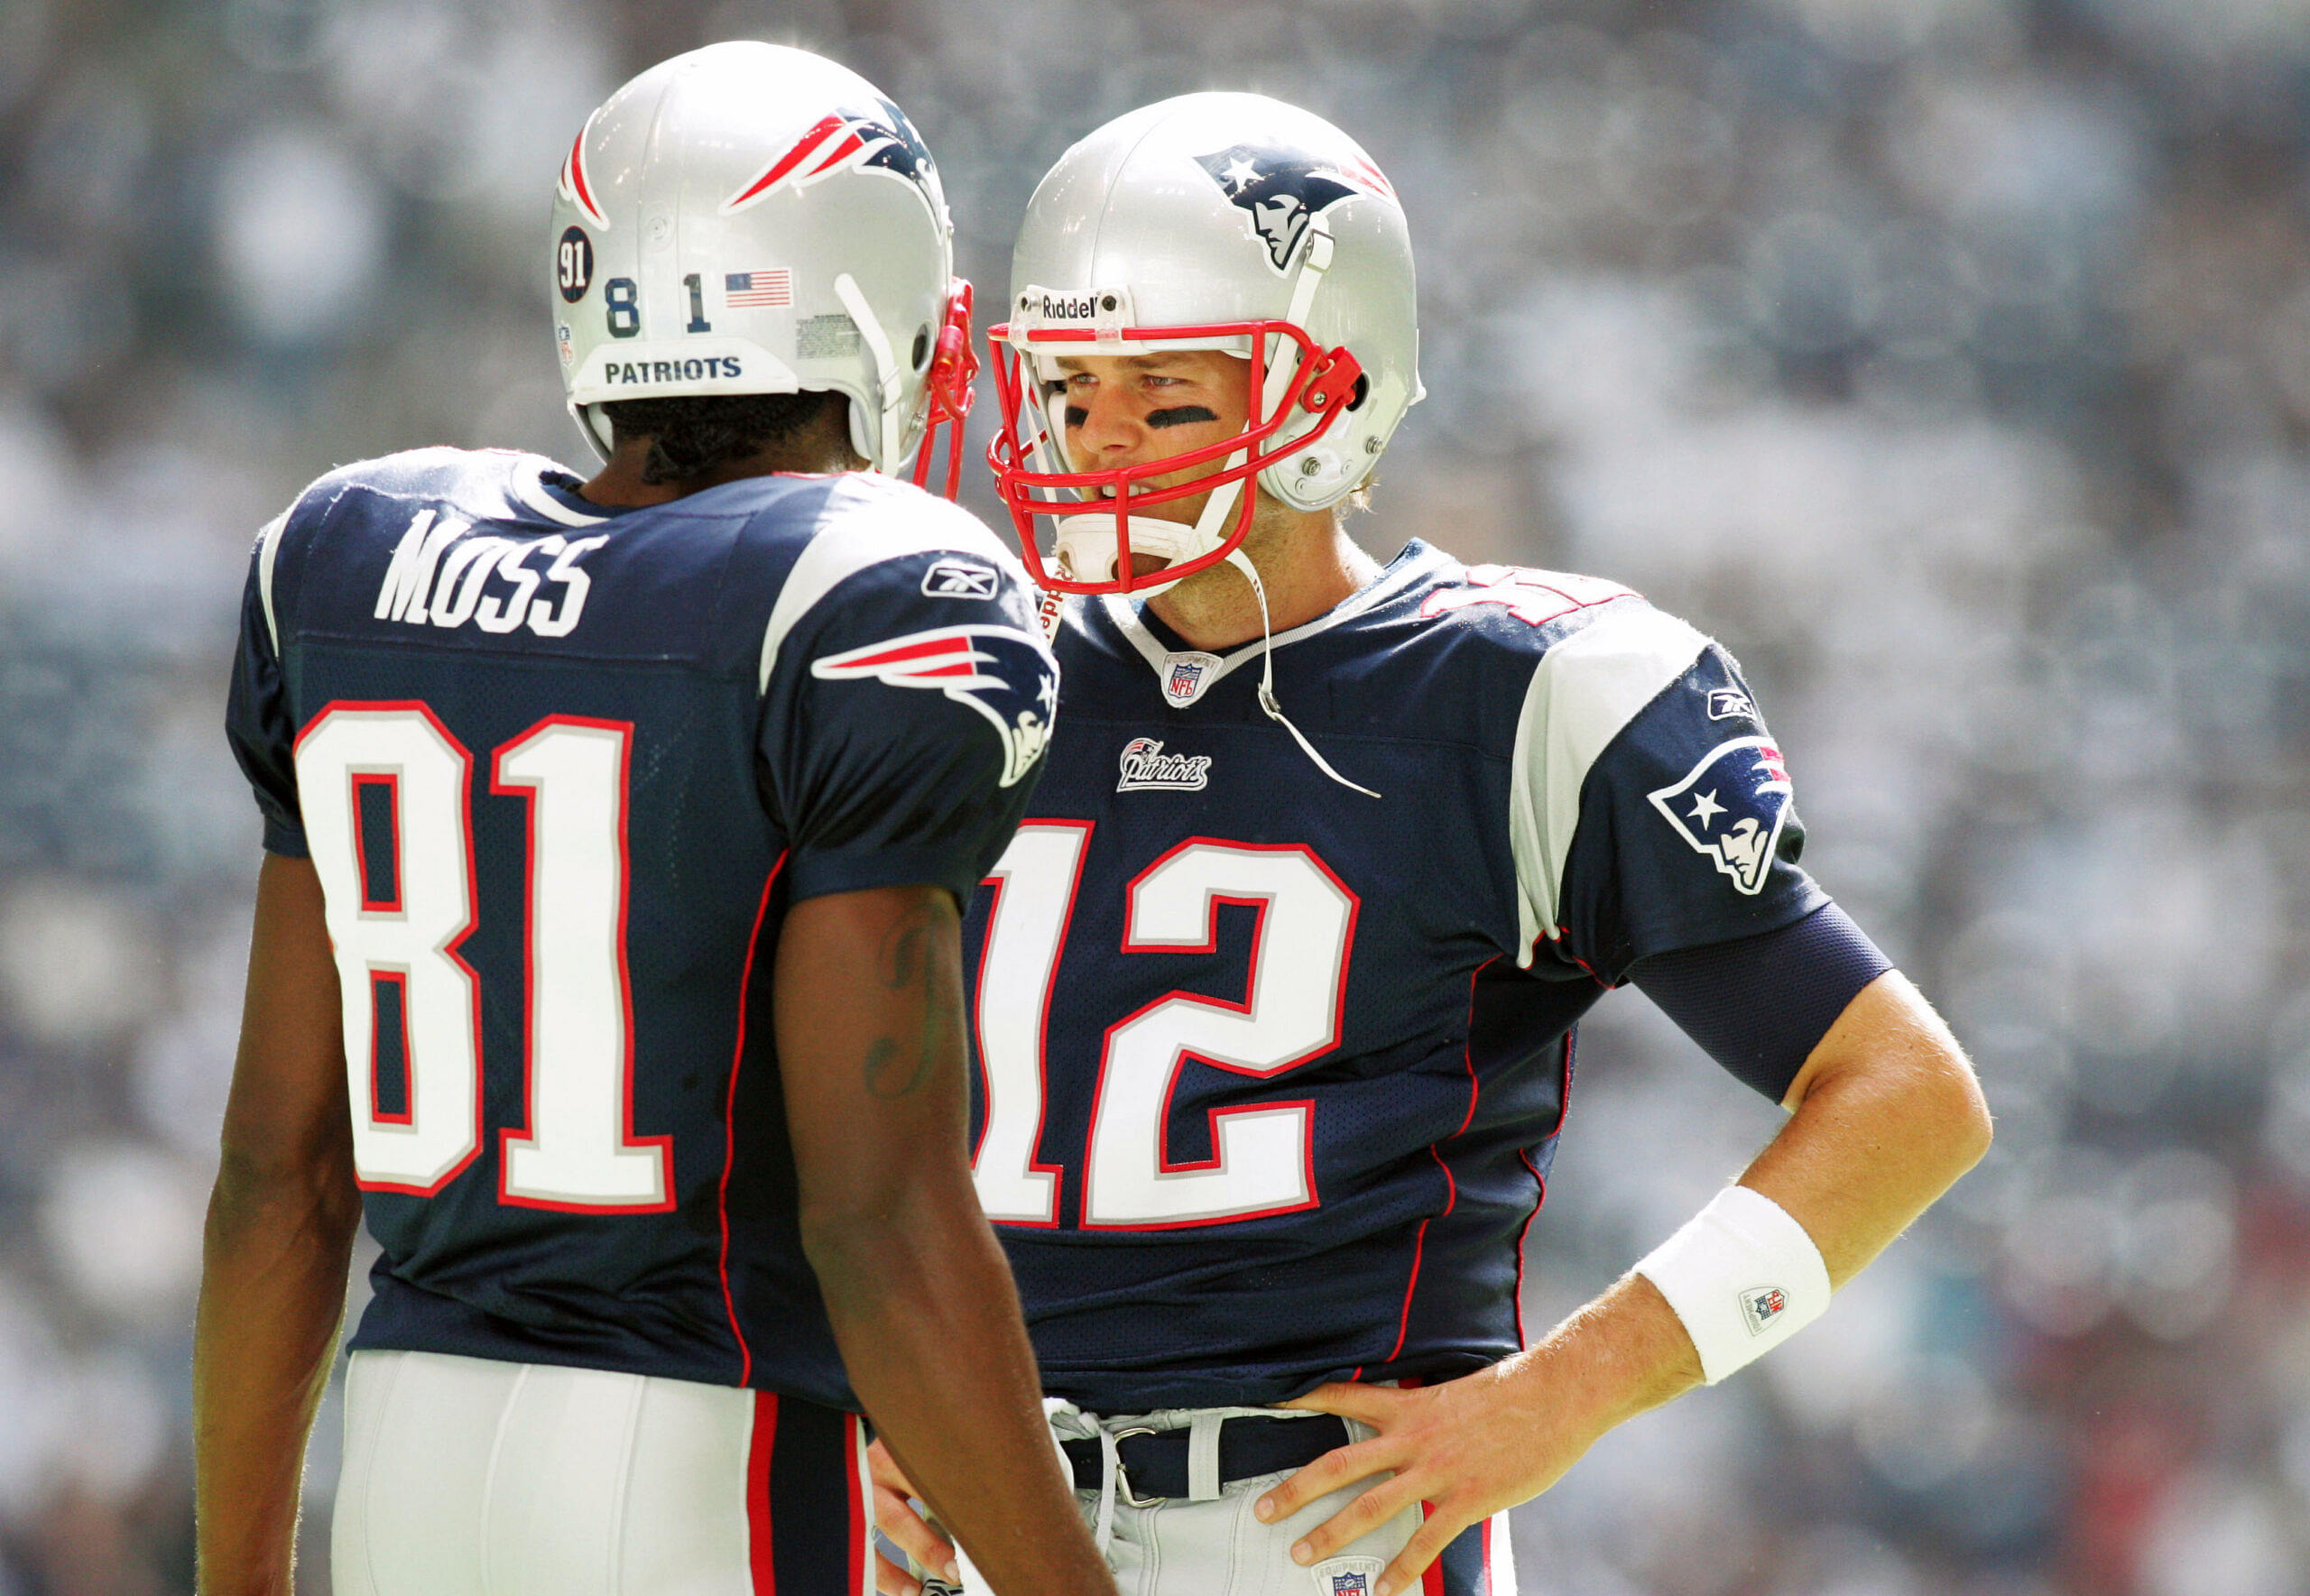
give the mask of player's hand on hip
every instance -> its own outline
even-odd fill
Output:
[[[1355,1419],[1379,1432],[1310,1462],[1268,1492],[1254,1508],[1262,1522],[1278,1522],[1327,1494],[1385,1471],[1393,1474],[1354,1499],[1294,1545],[1291,1556],[1303,1566],[1330,1557],[1415,1504],[1428,1504],[1426,1519],[1376,1582],[1374,1596],[1395,1596],[1415,1589],[1423,1572],[1462,1530],[1547,1490],[1586,1451],[1598,1434],[1533,1400],[1538,1384],[1520,1358],[1441,1385],[1407,1389],[1361,1384],[1329,1383],[1284,1406]]]
[[[878,1439],[869,1449],[876,1526],[887,1538],[920,1565],[951,1583],[959,1582],[954,1543],[929,1524],[913,1506],[914,1489],[883,1443]],[[923,1583],[878,1550],[876,1554],[876,1589],[880,1596],[919,1596]]]

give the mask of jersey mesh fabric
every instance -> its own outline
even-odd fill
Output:
[[[1782,1098],[1814,1048],[1859,992],[1893,965],[1842,909],[1831,902],[1789,927],[1745,938],[1662,954],[1638,962],[1630,973],[1632,982],[1729,1073],[1774,1102]]]
[[[1516,1351],[1519,1253],[1566,1115],[1575,1023],[1642,951],[1719,942],[1797,921],[1826,899],[1794,862],[1803,828],[1779,815],[1777,845],[1746,892],[1649,799],[1729,741],[1761,739],[1731,660],[1696,638],[1577,785],[1579,826],[1559,882],[1562,922],[1535,951],[1520,946],[1518,862],[1510,836],[1511,770],[1528,685],[1552,646],[1606,616],[1645,613],[1633,595],[1548,606],[1535,584],[1475,573],[1416,542],[1331,623],[1291,633],[1273,655],[1278,698],[1337,770],[1385,796],[1376,801],[1335,785],[1258,709],[1255,648],[1183,711],[1165,701],[1169,656],[1185,650],[1151,616],[1073,605],[1057,643],[1066,687],[1048,774],[1028,819],[1089,826],[1045,1030],[1044,1102],[1036,1163],[1059,1171],[1055,1223],[1002,1226],[1049,1389],[1097,1413],[1281,1400],[1329,1379],[1450,1378]],[[1085,1222],[1087,1154],[1118,1023],[1183,992],[1240,1009],[1249,999],[1260,914],[1221,899],[1208,950],[1125,948],[1133,884],[1192,838],[1220,849],[1304,849],[1357,899],[1335,1045],[1265,1078],[1181,1054],[1155,1136],[1165,1167],[1180,1171],[1211,1157],[1212,1111],[1310,1104],[1312,1203],[1296,1210],[1174,1227]],[[1169,755],[1206,761],[1199,784],[1131,785],[1128,761],[1150,741]],[[994,895],[982,890],[965,928],[975,991]]]
[[[799,1239],[765,973],[786,912],[799,894],[924,881],[965,894],[1000,853],[1033,782],[1001,786],[1006,747],[984,714],[945,693],[814,673],[814,661],[967,619],[1030,635],[1032,606],[991,536],[950,506],[881,478],[753,478],[613,518],[567,492],[570,481],[534,457],[432,449],[343,469],[303,494],[270,551],[276,650],[258,593],[267,549],[254,563],[227,725],[278,852],[299,849],[300,789],[287,741],[338,706],[421,706],[472,757],[460,824],[470,856],[474,926],[456,951],[476,975],[482,1119],[472,1163],[430,1196],[370,1185],[365,1214],[381,1246],[374,1299],[351,1344],[589,1367],[784,1390],[831,1407],[853,1403]],[[508,1200],[503,1139],[529,1134],[531,891],[539,873],[601,866],[536,855],[533,789],[493,786],[494,759],[556,716],[624,729],[622,946],[631,1047],[630,1137],[668,1139],[668,1204],[661,1212],[559,1210]],[[584,606],[566,636],[396,618],[379,593],[414,523],[424,518],[545,553],[583,540]],[[822,537],[867,549],[793,623],[764,691],[764,631],[801,556]],[[928,566],[956,549],[1000,573],[972,611],[924,595]],[[911,835],[877,829],[858,816],[905,816]],[[411,836],[407,845],[441,850],[455,839]]]

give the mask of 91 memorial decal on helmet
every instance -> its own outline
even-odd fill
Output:
[[[973,708],[993,726],[1003,744],[1004,763],[1000,786],[1013,786],[1033,768],[1049,740],[1059,686],[1056,669],[1044,645],[1028,633],[1010,627],[963,626],[910,633],[812,661],[811,675],[821,679],[875,678],[893,687],[938,689],[949,699]]]
[[[1769,737],[1754,736],[1731,740],[1708,752],[1682,780],[1648,794],[1650,802],[1691,847],[1710,858],[1717,871],[1728,876],[1740,892],[1752,896],[1761,891],[1792,802],[1793,787],[1777,746]]]

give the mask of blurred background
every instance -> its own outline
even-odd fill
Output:
[[[1522,1591],[1540,1596],[2285,1596],[2310,1586],[2310,0],[817,0],[614,7],[582,0],[0,0],[0,1596],[189,1591],[189,1360],[201,1213],[236,1029],[259,827],[218,729],[236,606],[253,530],[327,466],[423,443],[520,446],[587,462],[560,403],[548,328],[546,216],[557,162],[588,107],[633,70],[703,42],[764,36],[835,53],[906,106],[942,163],[966,275],[997,288],[1032,182],[1074,136],[1140,102],[1198,87],[1254,87],[1308,104],[1356,134],[1402,193],[1419,248],[1427,400],[1401,430],[1359,537],[1383,557],[1418,532],[1464,556],[1608,574],[1722,637],[1742,660],[1791,758],[1816,872],[1943,1007],[1979,1061],[2000,1125],[1990,1159],[1784,1354],[1619,1432],[1516,1523]],[[1683,1221],[1779,1122],[1629,992],[1587,1027],[1562,1158],[1530,1243],[1528,1317],[1545,1325]],[[308,1502],[325,1509],[334,1475],[333,1408],[314,1450]]]

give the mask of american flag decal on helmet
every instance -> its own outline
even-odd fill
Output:
[[[1057,667],[1044,645],[1028,632],[1010,627],[965,626],[910,633],[814,660],[811,674],[820,679],[874,678],[894,687],[937,689],[950,700],[971,707],[993,726],[1003,743],[1004,764],[1000,785],[1009,787],[1023,778],[1039,760],[1050,734],[1059,689]]]
[[[897,106],[881,99],[873,111],[838,109],[821,118],[720,208],[725,215],[744,208],[783,187],[805,187],[851,167],[877,167],[919,184],[932,162],[928,150]]]
[[[576,206],[596,227],[606,230],[612,224],[594,198],[585,167],[585,144],[587,133],[590,131],[593,116],[589,117],[577,136],[560,171],[557,186],[559,198]]]

